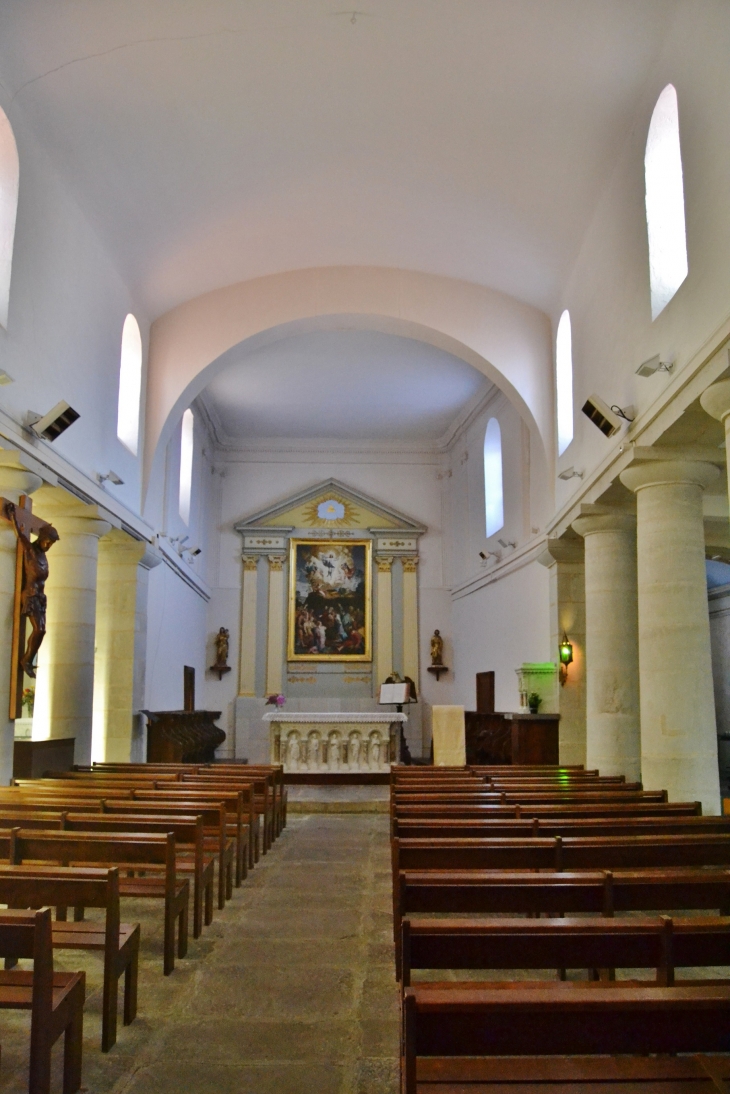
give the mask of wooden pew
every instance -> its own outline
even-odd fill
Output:
[[[124,997],[123,1020],[126,1026],[134,1020],[137,1010],[138,963],[140,936],[139,924],[120,923],[119,877],[117,868],[105,869],[28,866],[0,866],[0,902],[12,908],[41,908],[46,905],[61,907],[69,905],[102,908],[106,910],[105,923],[56,921],[52,925],[52,943],[54,948],[98,951],[103,954],[102,1030],[101,1049],[105,1053],[115,1044],[117,1036],[117,1008],[119,979],[124,975]]]
[[[689,833],[730,833],[730,817],[631,817],[620,819],[616,817],[533,819],[506,819],[474,820],[459,818],[402,819],[396,816],[393,821],[393,835],[402,839],[499,838],[523,839],[540,837],[544,838],[586,836],[624,836],[661,834],[674,835]]]
[[[710,1094],[724,1089],[723,1078],[730,1076],[729,1057],[676,1059],[675,1053],[727,1053],[730,1020],[730,987],[582,987],[568,991],[549,985],[538,990],[489,989],[430,990],[426,985],[405,989],[403,1007],[404,1053],[403,1094],[476,1094],[531,1093],[551,1079],[554,1090],[584,1092],[613,1090],[655,1094],[685,1094],[689,1090]],[[646,1058],[649,1053],[672,1054],[670,1059]]]
[[[642,867],[714,866],[730,866],[730,833],[601,837],[532,838],[523,840],[499,839],[392,839],[394,878],[402,870],[499,870],[550,869],[555,870],[626,869]]]
[[[131,816],[78,814],[70,812],[64,816],[63,830],[71,832],[97,832],[109,835],[117,832],[126,834],[171,832],[175,839],[176,859],[176,870],[181,873],[189,873],[193,879],[193,938],[200,937],[204,923],[209,926],[213,918],[214,871],[218,856],[206,851],[204,845],[203,818],[199,816],[174,816],[166,818],[152,815],[135,814]]]
[[[51,913],[49,907],[35,912],[6,910],[0,912],[0,954],[12,960],[33,959],[33,972],[14,969],[0,971],[0,1009],[22,1009],[31,1012],[29,1094],[51,1094],[51,1055],[53,1046],[63,1033],[64,1040],[63,1093],[74,1094],[81,1087],[83,1026],[83,1009],[85,998],[85,973],[54,972],[53,961]]]
[[[425,800],[435,804],[465,804],[504,805],[520,803],[524,805],[553,804],[590,804],[595,803],[601,805],[641,802],[667,802],[667,791],[638,791],[614,789],[605,791],[559,791],[534,792],[504,791],[496,793],[485,790],[445,792],[436,789],[432,792],[424,791],[416,792],[399,790],[393,795],[396,806],[414,804]]]
[[[407,871],[399,873],[394,888],[394,938],[396,949],[396,976],[400,975],[401,920],[405,915],[446,914],[525,916],[599,915],[608,917],[629,912],[654,912],[676,910],[713,912],[722,916],[730,916],[730,870],[673,868],[611,871],[602,870],[550,873],[536,873],[532,871]]]
[[[243,870],[243,863],[247,855],[250,866],[258,860],[258,847],[259,819],[253,807],[253,796],[250,791],[228,789],[224,790],[199,791],[195,789],[167,790],[133,790],[132,800],[141,804],[153,803],[183,806],[188,812],[197,805],[203,808],[211,806],[224,807],[226,812],[228,833],[235,841],[236,851],[237,877]]]
[[[665,986],[674,985],[676,968],[712,967],[726,965],[730,951],[730,918],[701,916],[672,918],[663,916],[617,919],[587,918],[540,920],[510,919],[416,919],[406,916],[401,925],[402,985],[407,988],[412,982],[412,971],[422,969],[475,970],[530,970],[644,968],[656,970],[656,983]],[[513,983],[515,987],[528,987],[533,984],[544,985],[545,980]],[[497,982],[487,981],[483,987],[497,987]],[[440,987],[456,986],[458,982],[450,981]],[[585,981],[566,982],[585,985]],[[627,981],[615,981],[625,986]]]
[[[392,810],[392,814],[404,819],[411,818],[446,817],[475,819],[502,818],[588,818],[645,816],[650,817],[667,816],[702,816],[701,802],[669,802],[665,803],[643,802],[615,804],[588,804],[522,805],[518,803],[505,806],[420,802],[415,804],[399,805]]]
[[[85,864],[123,866],[131,870],[143,870],[155,865],[164,867],[164,876],[121,877],[119,887],[121,896],[164,900],[164,972],[167,976],[173,971],[175,962],[175,927],[178,926],[178,955],[181,959],[187,954],[189,881],[176,876],[175,840],[172,833],[123,835],[88,832],[74,834],[63,832],[42,832],[18,828],[10,831],[9,859],[11,864],[18,865],[29,860],[33,863],[54,863],[58,865]],[[4,834],[0,833],[0,848]]]
[[[182,779],[182,788],[188,787],[197,791],[216,791],[223,790],[228,792],[238,790],[247,795],[252,795],[254,813],[261,817],[262,835],[261,847],[262,853],[266,853],[273,844],[275,836],[275,804],[272,776],[245,778],[227,778],[210,775],[192,776],[184,775]]]

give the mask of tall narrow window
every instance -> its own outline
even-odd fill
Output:
[[[561,455],[573,440],[574,431],[573,416],[573,377],[571,325],[569,312],[565,309],[559,320],[556,339],[556,384],[558,440],[558,454]]]
[[[18,202],[19,162],[17,148],[10,123],[4,112],[0,108],[0,326],[7,328],[8,321],[9,299],[17,207]]]
[[[138,452],[139,425],[142,369],[142,345],[140,329],[134,316],[130,312],[125,319],[122,334],[119,381],[117,435],[119,439],[132,454],[136,456]]]
[[[484,443],[484,470],[485,490],[486,534],[489,538],[504,526],[502,455],[501,431],[497,419],[491,418],[487,425]]]
[[[688,275],[682,162],[681,156],[677,96],[674,86],[670,84],[665,87],[655,105],[649,128],[645,152],[645,192],[648,238],[652,321],[656,318],[667,305]]]
[[[194,416],[192,410],[188,409],[183,413],[181,432],[180,463],[179,492],[179,514],[185,524],[189,526],[191,507],[193,463],[194,449]]]

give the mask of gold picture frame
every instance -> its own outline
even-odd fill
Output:
[[[320,539],[290,539],[287,660],[294,662],[333,661],[351,663],[372,661],[372,539]]]

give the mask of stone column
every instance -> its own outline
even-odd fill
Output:
[[[374,682],[377,696],[380,686],[393,670],[392,601],[392,557],[376,556],[375,560],[377,573],[376,586],[376,610],[377,614],[376,631],[376,678]]]
[[[13,774],[14,722],[9,713],[13,618],[14,606],[17,538],[12,525],[0,519],[0,785],[8,785]],[[14,450],[0,450],[0,495],[17,504],[21,494],[31,494],[42,485],[42,479],[28,470],[23,463],[23,454]]]
[[[719,478],[718,467],[700,461],[680,460],[647,460],[621,472],[621,481],[637,494],[638,601],[642,769],[643,781],[648,789],[667,789],[670,800],[701,800],[705,814],[718,814],[720,807],[717,749],[706,580],[702,501],[703,490]]]
[[[700,402],[704,410],[711,416],[722,422],[724,427],[726,444],[726,458],[728,470],[728,488],[730,492],[730,378],[714,383],[703,392],[700,398]]]
[[[572,523],[574,530],[584,537],[585,555],[586,684],[586,766],[607,775],[625,775],[628,781],[641,780],[641,752],[639,698],[638,627],[636,539],[636,518],[630,513],[604,511],[584,515]],[[585,506],[596,511],[600,507]]]
[[[419,561],[419,557],[404,557],[402,561],[403,573],[403,674],[410,677],[414,682],[420,694],[419,673],[419,632],[417,566]]]
[[[283,677],[284,644],[286,639],[284,628],[284,574],[283,570],[285,559],[284,555],[268,555],[269,573],[266,684],[266,695],[282,693]]]
[[[562,764],[586,764],[586,727],[585,648],[585,588],[583,543],[576,537],[572,539],[550,539],[545,550],[538,560],[550,570],[550,610],[551,632],[550,660],[558,661],[560,640],[565,632],[573,646],[573,663],[569,666],[566,684],[557,687],[559,723],[559,757]]]
[[[59,532],[60,539],[49,554],[50,575],[46,585],[48,599],[47,633],[38,656],[37,685],[33,725],[33,739],[65,738],[76,737],[75,763],[90,763],[91,755],[98,543],[100,538],[110,531],[110,524],[99,517],[96,507],[83,505],[60,489],[47,487],[39,492],[37,511],[39,516],[52,522]]]
[[[245,696],[254,696],[256,684],[256,628],[258,572],[258,556],[250,556],[244,555],[242,559],[243,566],[240,649],[239,694]]]
[[[131,755],[134,712],[135,624],[139,564],[148,547],[147,541],[137,541],[120,530],[113,529],[99,540],[98,551],[92,733],[92,761],[109,762],[129,762]]]

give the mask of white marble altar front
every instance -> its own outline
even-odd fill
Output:
[[[359,772],[388,771],[392,762],[397,762],[399,726],[407,722],[407,715],[396,713],[368,712],[323,712],[291,713],[274,712],[264,715],[264,721],[269,723],[270,733],[271,763],[283,763],[285,772]]]

